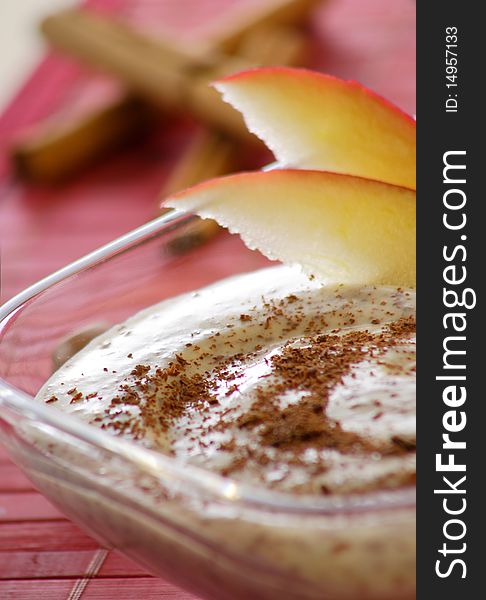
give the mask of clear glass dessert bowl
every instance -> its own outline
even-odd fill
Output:
[[[33,286],[0,307],[0,438],[13,458],[44,495],[106,547],[117,548],[157,574],[204,598],[215,600],[275,600],[406,599],[415,597],[415,494],[412,488],[347,495],[312,496],[279,492],[245,484],[198,467],[182,466],[176,459],[125,440],[35,400],[36,393],[52,373],[52,355],[61,340],[78,329],[99,324],[113,324],[158,301],[186,292],[239,272],[254,270],[266,264],[260,255],[246,249],[236,236],[223,235],[210,243],[195,249],[180,246],[181,234],[192,229],[195,217],[174,211],[110,243]]]

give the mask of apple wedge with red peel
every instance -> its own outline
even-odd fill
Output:
[[[238,233],[248,247],[259,250],[268,257],[289,264],[298,264],[307,274],[315,276],[324,283],[384,284],[408,287],[415,287],[415,192],[409,189],[357,177],[320,171],[281,169],[275,171],[243,173],[211,180],[169,197],[164,205],[198,214],[202,217],[214,219],[233,233]]]
[[[281,67],[270,67],[245,71],[218,81],[214,85],[222,94],[224,99],[242,113],[249,129],[264,141],[282,167],[324,170],[355,175],[415,189],[416,177],[416,127],[414,119],[386,100],[357,83],[306,70]]]

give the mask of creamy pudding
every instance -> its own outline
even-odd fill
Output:
[[[382,286],[321,286],[289,267],[273,267],[251,274],[230,278],[204,289],[168,300],[149,308],[98,337],[57,371],[40,391],[39,398],[94,425],[174,457],[179,460],[232,478],[279,491],[314,494],[352,493],[408,486],[415,481],[415,404],[414,291]]]

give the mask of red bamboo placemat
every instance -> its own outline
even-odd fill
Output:
[[[0,239],[2,250],[2,302],[44,275],[153,217],[158,192],[191,126],[166,127],[143,144],[95,167],[80,178],[57,188],[35,188],[21,185],[12,178],[7,156],[8,143],[23,129],[48,115],[67,108],[73,112],[118,92],[116,83],[83,70],[64,58],[51,54],[43,60],[0,120]],[[36,491],[0,447],[0,598],[20,600],[138,599],[167,598],[186,600],[194,597],[161,580],[152,577],[136,564],[114,551],[107,552],[69,521]],[[316,14],[313,24],[316,40],[313,66],[341,77],[356,79],[387,97],[409,112],[415,112],[415,2],[411,0],[330,0]],[[218,18],[220,11],[241,0],[136,0],[94,0],[89,2],[101,10],[121,12],[141,27],[159,28],[198,27],[203,20]]]

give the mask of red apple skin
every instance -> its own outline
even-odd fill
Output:
[[[249,129],[264,141],[283,167],[318,169],[355,175],[415,189],[416,181],[416,121],[390,102],[358,83],[303,69],[280,67],[269,67],[243,71],[215,82],[214,86],[223,94],[223,98],[242,113]]]
[[[410,189],[359,177],[314,170],[278,169],[265,172],[241,173],[207,181],[166,199],[165,205],[196,213],[203,217],[214,219],[233,233],[238,233],[249,248],[260,250],[267,257],[289,264],[298,264],[304,271],[317,277],[324,283],[378,284],[415,287],[415,192]]]

